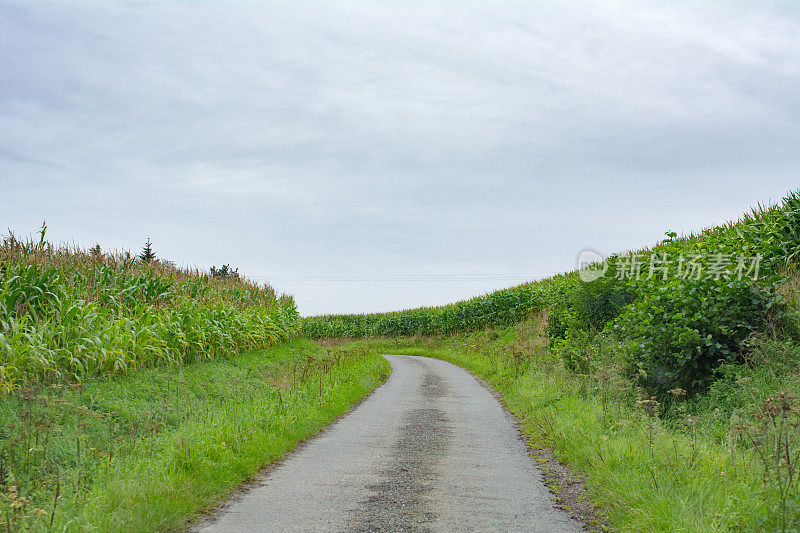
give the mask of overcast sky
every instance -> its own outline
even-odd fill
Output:
[[[295,295],[301,314],[376,311],[445,303],[574,267],[577,254],[587,246],[611,253],[655,242],[668,230],[689,231],[737,217],[756,203],[776,200],[800,183],[800,7],[798,2],[352,2],[45,2],[0,0],[0,228],[29,235],[46,219],[51,240],[137,251],[149,235],[158,256],[202,268],[229,262],[242,273]]]

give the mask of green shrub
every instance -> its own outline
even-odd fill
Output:
[[[605,276],[590,282],[577,282],[564,292],[552,307],[548,316],[547,331],[551,347],[557,346],[561,340],[566,339],[570,331],[598,331],[603,329],[607,324],[620,315],[624,308],[634,300],[636,295],[632,287],[615,275],[616,269],[612,259]],[[571,362],[567,362],[567,367],[572,367]]]
[[[722,363],[741,360],[742,351],[741,343],[754,332],[763,330],[768,319],[780,313],[774,295],[751,280],[694,280],[672,279],[651,286],[640,298],[629,306],[617,321],[616,327],[630,342],[627,357],[631,369],[644,371],[646,386],[654,393],[663,394],[673,388],[682,388],[692,394],[706,387],[714,369]]]
[[[566,368],[572,371],[583,374],[589,374],[593,367],[593,363],[595,351],[596,332],[588,330],[576,329],[568,329],[565,333],[565,337],[556,341],[553,347],[564,362]]]
[[[605,276],[591,282],[579,284],[573,298],[573,304],[575,311],[576,317],[580,325],[589,329],[599,330],[604,328],[607,323],[618,316],[627,305],[634,301],[636,294],[632,288],[625,282],[615,277],[616,270],[612,262]]]
[[[565,302],[557,302],[550,310],[547,320],[546,332],[548,336],[549,342],[551,347],[556,347],[560,341],[565,340],[571,324],[575,323],[574,310]]]
[[[734,263],[728,275],[714,276],[707,271],[698,276],[672,271],[667,279],[647,277],[628,281],[640,297],[626,309],[616,323],[617,330],[628,340],[626,357],[631,373],[643,371],[647,378],[643,381],[651,392],[665,396],[665,392],[676,387],[695,393],[705,389],[721,363],[740,362],[747,349],[742,342],[754,333],[775,333],[777,327],[786,333],[796,335],[799,327],[796,312],[789,312],[778,289],[789,281],[785,271],[796,268],[800,250],[800,196],[795,191],[786,196],[780,205],[755,209],[738,222],[707,229],[695,236],[679,238],[673,233],[663,242],[644,254],[645,263],[650,257],[665,256],[684,259],[700,256],[713,264],[714,258],[759,258],[760,268],[742,275],[734,270]]]

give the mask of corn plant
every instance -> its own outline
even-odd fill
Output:
[[[44,240],[44,225],[39,239],[22,241],[11,234],[0,243],[0,394],[7,394],[31,381],[73,381],[87,375],[119,374],[157,365],[180,365],[187,362],[230,356],[242,350],[268,347],[297,336],[299,320],[293,299],[285,295],[279,296],[268,285],[259,285],[240,277],[217,278],[195,270],[177,268],[157,261],[141,262],[127,254],[103,253],[98,246],[86,251],[68,246],[55,247]]]

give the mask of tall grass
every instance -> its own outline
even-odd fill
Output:
[[[191,364],[178,368],[158,367],[119,377],[89,376],[83,382],[64,385],[33,384],[0,398],[0,531],[184,531],[187,519],[214,507],[263,466],[278,460],[300,441],[318,432],[385,379],[390,365],[374,351],[347,348],[325,349],[305,340],[295,340],[281,345],[228,358]]]
[[[299,332],[299,318],[293,299],[287,295],[278,296],[271,287],[236,278],[219,279],[194,270],[173,267],[156,261],[145,263],[127,253],[103,253],[97,248],[87,251],[69,245],[55,246],[44,240],[44,228],[38,240],[19,240],[12,234],[0,242],[0,394],[7,394],[31,381],[53,382],[78,380],[86,376],[128,373],[143,368],[227,357],[244,350],[264,348],[292,338]]]

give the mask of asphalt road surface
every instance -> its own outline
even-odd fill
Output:
[[[236,497],[197,531],[214,532],[283,531],[510,531],[580,532],[581,527],[555,506],[538,469],[518,433],[513,420],[493,396],[466,371],[445,361],[421,357],[386,355],[393,369],[390,379],[350,413],[270,470],[250,489]]]

